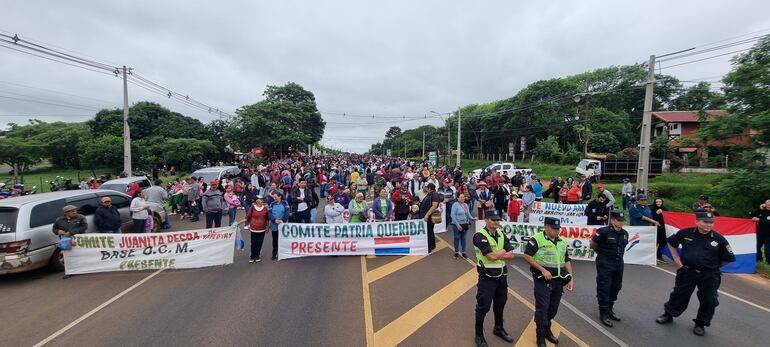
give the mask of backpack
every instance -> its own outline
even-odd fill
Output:
[[[281,186],[282,189],[291,189],[292,185],[292,181],[291,177],[287,175],[288,176],[284,176],[281,180],[282,185]]]

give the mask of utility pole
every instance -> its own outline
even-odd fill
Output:
[[[123,95],[124,99],[123,118],[124,134],[123,132],[124,158],[124,171],[128,177],[132,177],[131,149],[131,144],[130,131],[128,122],[129,110],[128,102],[127,79],[127,68],[124,64],[122,71],[123,77]]]
[[[653,99],[653,89],[655,80],[654,73],[656,55],[651,55],[648,64],[648,74],[645,97],[644,104],[643,119],[641,127],[641,131],[640,148],[638,162],[637,187],[646,193],[648,189],[648,170],[650,157],[650,140],[651,118]]]
[[[585,96],[584,107],[584,136],[583,153],[583,157],[586,158],[588,152],[589,130],[589,100],[590,94],[586,92]]]
[[[422,155],[423,161],[425,158],[425,131],[423,131],[422,144]]]
[[[448,146],[447,159],[447,164],[448,166],[451,162],[451,132],[450,121],[451,113],[447,113],[447,136],[448,134],[447,141]]]
[[[459,107],[457,113],[458,117],[458,121],[457,138],[457,154],[456,165],[460,167],[461,161],[461,110]]]

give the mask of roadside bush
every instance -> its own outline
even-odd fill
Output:
[[[761,167],[733,170],[728,174],[719,179],[711,188],[709,192],[712,201],[719,209],[719,206],[739,206],[745,209],[744,214],[749,212],[770,197],[770,185],[763,184],[770,175],[770,166],[761,166]]]
[[[627,148],[623,149],[620,155],[621,158],[638,158],[639,152],[639,148],[635,148],[631,147],[633,148]]]
[[[552,135],[545,138],[547,139],[537,140],[536,144],[536,148],[534,150],[534,154],[540,161],[554,163],[558,163],[562,162],[564,156],[560,149],[558,142],[558,138]]]
[[[582,153],[576,149],[576,148],[573,144],[569,144],[567,150],[563,153],[563,157],[561,163],[567,165],[576,165],[581,161]]]

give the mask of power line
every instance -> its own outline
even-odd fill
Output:
[[[752,48],[746,48],[744,49],[738,50],[725,53],[707,57],[699,59],[688,61],[682,63],[661,67],[660,70],[668,69],[674,67],[691,64],[694,63],[712,59],[728,55],[733,54],[744,52],[749,50]]]
[[[95,98],[72,94],[65,92],[49,89],[31,86],[12,82],[6,81],[1,81],[0,79],[0,83],[25,88],[38,90],[45,91],[58,94],[74,97],[91,100],[106,103],[117,103],[113,101],[108,101],[103,99],[99,99]]]
[[[659,60],[658,62],[663,62],[680,59],[691,56],[698,55],[711,52],[733,47],[747,44],[754,43],[762,39],[770,36],[770,35],[763,35],[754,37],[717,46],[689,52],[682,53],[682,54]]]
[[[2,98],[14,100],[34,103],[45,104],[50,105],[77,109],[98,111],[98,108],[84,107],[80,106],[76,106],[58,103],[42,101],[32,99],[28,99],[8,96],[0,95],[0,98]]]

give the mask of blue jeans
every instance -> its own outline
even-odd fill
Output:
[[[310,210],[310,223],[317,223],[317,208],[313,208],[311,209]]]
[[[328,183],[324,183],[320,185],[320,198],[324,198],[326,194],[325,194],[328,189]]]
[[[232,207],[228,209],[228,215],[229,219],[228,221],[228,225],[232,226],[235,223],[236,219],[237,207]]]
[[[163,228],[166,229],[170,228],[171,226],[168,213],[166,208],[165,206],[163,207],[164,215],[165,215]]]
[[[456,254],[461,249],[462,253],[466,253],[466,235],[469,227],[469,223],[465,225],[465,230],[459,231],[456,225],[452,224],[451,226],[453,231],[454,239],[454,246]]]

